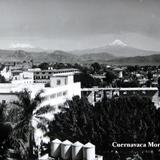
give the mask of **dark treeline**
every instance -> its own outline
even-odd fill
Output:
[[[153,66],[149,65],[141,66],[137,65],[133,66],[130,65],[126,66],[117,66],[112,65],[100,64],[96,62],[91,64],[79,64],[77,63],[73,64],[65,63],[67,64],[59,63],[51,64],[47,63],[43,62],[45,63],[42,63],[37,66],[32,66],[34,67],[38,67],[42,69],[43,70],[45,70],[49,68],[57,69],[70,68],[74,68],[79,69],[80,73],[75,75],[75,82],[80,81],[81,83],[82,88],[89,88],[94,86],[99,87],[153,87],[157,86],[157,80],[160,70],[160,66]],[[118,69],[122,69],[122,74],[120,78],[119,73],[119,72],[115,70]],[[101,78],[97,76],[103,76]]]
[[[96,152],[99,154],[104,156],[104,159],[109,160],[115,159],[118,160],[123,160],[129,157],[133,158],[134,160],[138,159],[151,160],[158,160],[160,157],[160,155],[157,148],[152,148],[145,150],[141,148],[112,148],[112,142],[125,143],[135,143],[160,142],[160,109],[157,109],[148,97],[130,96],[132,97],[122,97],[111,99],[110,100],[106,99],[101,102],[98,102],[94,107],[88,103],[88,101],[84,98],[74,97],[72,101],[68,101],[69,108],[64,109],[64,111],[56,115],[54,121],[52,121],[49,127],[50,131],[48,134],[52,139],[57,138],[63,140],[67,139],[73,142],[78,141],[85,143],[89,141],[96,145]]]
[[[0,104],[0,160],[5,160],[7,152],[7,150],[10,146],[11,148],[9,141],[9,137],[12,131],[12,129],[11,124],[6,122],[5,119],[5,117],[4,110],[6,106],[4,104]]]
[[[96,153],[104,156],[104,159],[111,160],[122,160],[128,157],[134,157],[134,160],[138,159],[149,160],[158,160],[160,156],[157,148],[145,148],[146,150],[139,148],[112,148],[112,142],[125,143],[144,143],[151,142],[160,143],[160,109],[156,109],[156,108],[149,97],[134,96],[122,97],[110,99],[103,99],[103,101],[98,103],[94,106],[91,105],[85,97],[80,98],[76,96],[71,100],[66,102],[69,107],[65,108],[62,108],[62,112],[55,115],[55,119],[49,124],[49,132],[46,134],[52,139],[58,138],[62,140],[68,139],[73,142],[78,141],[85,143],[89,141],[96,145]],[[30,98],[29,93],[25,92],[20,94],[19,99],[12,107],[1,104],[0,111],[0,132],[1,130],[0,139],[0,159],[5,159],[7,153],[9,148],[13,149],[21,155],[19,159],[29,159],[26,157],[30,157],[30,152],[33,147],[34,140],[29,138],[32,134],[32,127],[29,127],[34,116],[38,118],[36,115],[40,115],[42,111],[33,114],[33,110],[41,101],[38,96],[32,101]],[[45,112],[50,110],[46,107]],[[42,120],[41,118],[42,124],[44,124]]]

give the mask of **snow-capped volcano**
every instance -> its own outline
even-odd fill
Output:
[[[26,48],[31,49],[36,48],[30,44],[24,43],[11,43],[9,47],[9,48],[14,49],[21,49]]]
[[[104,55],[104,53],[117,57],[128,57],[141,56],[145,56],[153,54],[158,54],[160,53],[155,51],[151,51],[135,48],[122,41],[118,39],[117,39],[112,42],[107,44],[107,45],[100,47],[88,49],[76,51],[72,51],[71,53],[79,55],[86,54],[90,54],[91,57],[93,53],[94,54],[98,54],[103,53]],[[109,58],[111,58],[110,56]]]
[[[109,46],[115,46],[126,47],[127,45],[127,44],[118,39],[114,40],[113,42],[109,43]]]
[[[14,50],[23,50],[29,52],[39,52],[48,51],[46,49],[40,48],[32,45],[28,43],[22,43],[19,42],[15,43],[11,43],[9,47],[9,49]]]

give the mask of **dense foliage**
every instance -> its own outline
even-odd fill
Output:
[[[92,76],[85,72],[81,72],[83,73],[77,74],[74,76],[74,81],[77,82],[81,82],[81,87],[84,88],[92,88],[93,86],[97,86],[101,85],[101,83],[100,79],[96,78],[93,78]]]
[[[39,128],[46,131],[46,125],[49,121],[44,117],[40,115],[44,115],[43,114],[54,110],[54,108],[49,106],[45,106],[41,107],[39,106],[43,99],[40,95],[43,92],[40,92],[36,95],[34,99],[32,99],[30,93],[26,89],[18,94],[18,100],[15,101],[11,103],[5,104],[0,105],[0,147],[1,145],[0,152],[0,159],[5,160],[4,156],[8,155],[12,158],[13,153],[10,156],[8,150],[12,150],[12,151],[16,157],[17,160],[21,160],[21,159],[25,160],[32,159],[32,160],[37,158],[36,145],[35,146],[34,134],[35,126],[33,126],[34,121],[38,122],[36,128]]]
[[[6,80],[4,76],[0,75],[0,83],[6,83]]]
[[[106,71],[105,75],[105,79],[104,80],[107,85],[108,85],[112,84],[113,80],[117,78],[117,77],[114,73],[110,71]]]
[[[8,148],[10,147],[9,138],[12,131],[12,127],[11,124],[6,122],[5,119],[4,110],[6,106],[5,104],[0,104],[0,160],[2,160],[6,159],[7,155]]]
[[[60,113],[55,116],[55,120],[49,126],[50,130],[49,135],[51,139],[58,138],[62,140],[68,139],[73,142],[78,141],[85,143],[89,141],[96,145],[96,152],[104,156],[107,160],[113,159],[117,157],[116,159],[125,159],[125,158],[133,155],[132,152],[137,151],[132,148],[123,149],[121,148],[112,148],[112,142],[127,143],[132,143],[159,142],[160,138],[159,132],[160,130],[160,110],[157,110],[149,98],[143,97],[134,96],[132,97],[121,97],[109,100],[105,100],[96,104],[95,107],[89,104],[87,100],[83,98],[74,97],[72,101],[68,101],[69,108],[66,108],[64,112]],[[145,160],[151,160],[149,153],[142,153],[139,148],[139,155],[144,158],[148,154]],[[157,160],[158,153],[153,155]],[[156,153],[156,150],[153,151]]]

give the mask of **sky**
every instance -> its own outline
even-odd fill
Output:
[[[149,50],[160,50],[160,0],[0,0],[0,49],[21,48],[34,48],[70,50],[80,49],[101,47],[112,43],[116,40],[120,40],[129,46]]]

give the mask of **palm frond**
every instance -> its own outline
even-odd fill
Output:
[[[24,141],[22,141],[24,140],[19,138],[13,137],[9,140],[11,141],[11,145],[16,152],[19,153],[19,154],[21,158],[22,159],[27,160],[29,155],[28,149]]]
[[[49,123],[51,121],[49,119],[44,116],[46,115],[42,115],[38,116],[35,116],[36,120],[37,118],[38,123],[43,123],[45,125]]]
[[[46,126],[43,122],[39,122],[37,126],[37,128],[41,129],[42,131],[47,132],[48,130],[48,125]]]
[[[48,105],[47,106],[43,106],[36,110],[36,112],[34,112],[34,115],[39,115],[44,114],[50,112],[55,111],[55,107]]]
[[[38,102],[39,103],[40,103],[45,99],[40,95],[45,92],[42,90],[40,90],[36,95],[34,99],[34,101]]]

